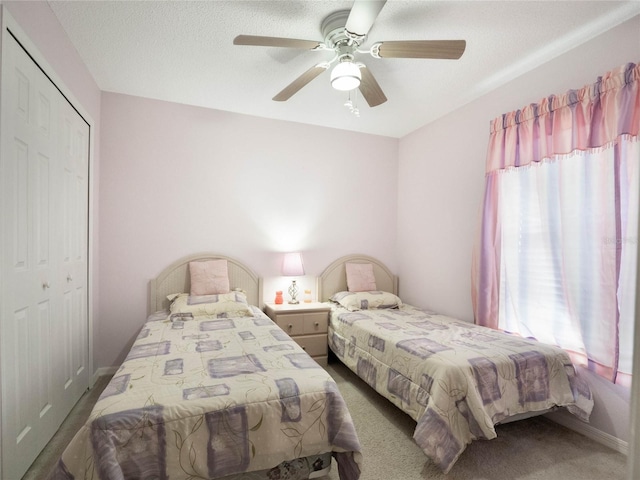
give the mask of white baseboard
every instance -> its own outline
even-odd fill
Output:
[[[117,371],[119,367],[115,366],[111,367],[101,367],[96,370],[91,380],[91,387],[94,387],[93,386],[100,376],[110,375],[114,375]]]
[[[595,428],[589,424],[583,422],[573,416],[563,415],[559,412],[552,412],[554,413],[545,414],[545,417],[563,426],[579,433],[599,443],[623,454],[628,455],[629,446],[627,442]]]

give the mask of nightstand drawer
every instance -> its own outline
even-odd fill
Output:
[[[288,304],[267,304],[265,308],[267,315],[285,332],[304,349],[306,353],[322,366],[327,366],[328,354],[327,333],[330,308],[324,304],[315,302],[294,305]]]
[[[323,356],[327,355],[327,337],[325,333],[320,335],[310,335],[302,337],[297,337],[293,339],[304,349],[306,353],[313,357],[314,356]]]
[[[289,336],[302,335],[305,331],[305,315],[301,314],[278,314],[275,321],[280,328],[286,332]]]
[[[328,314],[324,312],[320,312],[318,313],[309,313],[304,315],[303,333],[308,334],[327,333],[328,329]]]

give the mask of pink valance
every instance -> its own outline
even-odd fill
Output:
[[[577,150],[586,150],[600,147],[616,140],[620,135],[627,134],[637,135],[640,130],[640,65],[629,63],[606,74],[595,83],[559,96],[554,95],[516,111],[504,114],[492,121],[486,168],[487,173],[509,168],[524,166],[558,155],[567,154]]]

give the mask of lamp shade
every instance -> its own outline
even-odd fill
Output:
[[[304,271],[301,253],[286,253],[284,256],[282,271],[283,276],[300,276],[304,275]]]
[[[350,61],[347,61],[340,63],[334,67],[331,73],[331,81],[332,87],[338,90],[345,91],[351,90],[358,87],[361,79],[361,75],[359,67]]]

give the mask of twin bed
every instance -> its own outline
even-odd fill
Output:
[[[373,388],[418,422],[413,437],[428,457],[447,473],[471,440],[496,438],[494,425],[563,407],[586,422],[594,405],[588,385],[578,377],[567,353],[558,348],[457,320],[426,310],[406,305],[397,297],[397,278],[381,263],[373,258],[359,255],[340,258],[326,268],[319,280],[319,298],[323,301],[334,301],[330,318],[328,339],[330,348],[340,360]],[[375,283],[375,292],[349,292],[347,272],[353,264],[368,267],[375,278],[364,284]],[[369,308],[379,302],[384,308]]]
[[[90,416],[65,451],[49,479],[153,479],[296,480],[324,477],[335,458],[341,480],[358,480],[361,469],[361,448],[349,411],[333,379],[284,332],[262,312],[262,282],[249,268],[231,258],[215,255],[198,255],[178,260],[150,282],[149,316],[124,362],[101,395]],[[328,344],[338,359],[417,422],[414,439],[432,461],[447,473],[471,440],[496,437],[494,425],[519,415],[562,406],[586,421],[593,405],[588,387],[578,379],[565,351],[404,305],[397,295],[397,278],[377,259],[360,255],[338,258],[319,277],[318,299],[332,302]],[[192,271],[211,264],[223,265],[227,293],[193,295]],[[365,274],[355,282],[347,277],[347,271]]]
[[[166,479],[189,479],[260,480],[317,478],[327,474],[332,457],[336,459],[341,480],[357,480],[360,474],[360,445],[349,413],[333,379],[257,307],[262,303],[261,281],[249,268],[230,258],[213,255],[201,255],[182,259],[168,267],[150,285],[150,315],[143,326],[126,359],[101,395],[85,425],[81,428],[63,454],[49,479],[99,479],[103,480]],[[225,294],[191,296],[190,262],[222,262],[226,264],[230,292]],[[170,304],[168,298],[183,293]]]

